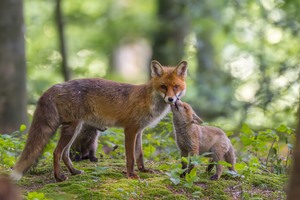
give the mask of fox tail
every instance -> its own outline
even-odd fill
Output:
[[[10,175],[12,179],[16,180],[20,180],[24,172],[26,172],[29,168],[33,166],[39,157],[43,153],[44,148],[56,131],[59,126],[59,115],[55,103],[54,98],[52,94],[46,92],[39,100],[34,114],[31,126],[29,130],[28,137],[26,142],[25,147],[12,171],[11,175]]]
[[[236,163],[236,159],[233,147],[232,146],[231,144],[230,147],[228,151],[225,155],[225,161],[231,164],[232,166],[227,168],[230,170],[231,171],[236,171],[234,167],[235,163]]]

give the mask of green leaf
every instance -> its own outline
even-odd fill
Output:
[[[283,124],[281,124],[276,130],[279,132],[285,132],[287,130],[287,126]]]
[[[27,198],[27,200],[47,200],[47,197],[46,199],[44,193],[30,192],[29,191]]]
[[[224,166],[225,167],[231,167],[232,165],[231,164],[226,162],[227,161],[218,161],[218,164],[220,164]]]
[[[249,135],[253,134],[253,132],[247,124],[243,124],[241,131],[246,134]]]
[[[192,180],[191,175],[190,174],[186,174],[185,179],[187,182],[191,182]]]
[[[189,172],[191,173],[189,173],[191,177],[195,177],[197,175],[196,172],[197,172],[196,168],[194,168]]]
[[[165,173],[165,174],[170,177],[172,177],[172,174],[168,172]]]
[[[20,128],[19,129],[20,133],[21,132],[25,131],[27,127],[25,126],[27,125],[21,124]]]
[[[183,185],[186,187],[191,188],[193,186],[193,182],[187,182]]]
[[[235,168],[237,171],[242,171],[247,170],[248,166],[243,162],[239,163],[236,163]]]
[[[181,160],[183,162],[187,164],[188,164],[188,159],[186,157],[182,157]]]
[[[227,174],[234,178],[236,177],[240,177],[241,175],[234,171],[228,171],[230,170],[226,171]]]
[[[180,182],[180,178],[170,178],[171,182],[176,185],[178,185]]]

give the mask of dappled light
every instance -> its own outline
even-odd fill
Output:
[[[285,199],[295,148],[300,88],[300,0],[252,0],[209,1],[163,0],[159,1],[125,0],[100,1],[94,0],[63,0],[47,1],[35,0],[15,1],[3,0],[0,5],[0,170],[9,175],[14,166],[22,167],[22,163],[16,164],[29,136],[39,132],[36,143],[48,142],[36,167],[30,169],[17,184],[21,189],[25,199],[228,199]],[[221,128],[232,143],[236,158],[235,170],[219,173],[217,178],[204,170],[208,166],[233,167],[221,159],[209,160],[210,154],[218,152],[211,148],[209,154],[195,155],[196,147],[186,155],[184,148],[189,149],[197,140],[201,148],[205,146],[193,133],[197,131],[187,131],[183,139],[185,145],[178,145],[173,122],[173,113],[169,108],[172,103],[178,110],[180,101],[190,104],[195,115],[204,122],[197,126],[195,120],[191,122],[195,130],[208,126]],[[76,168],[84,170],[84,174],[69,164],[68,149],[74,140],[69,136],[84,133],[77,143],[74,154],[84,161],[73,163]],[[81,123],[90,125],[93,133],[80,129]],[[128,170],[129,160],[135,167],[133,171]],[[30,147],[32,154],[37,155],[36,148]],[[60,140],[60,136],[67,138],[68,142]],[[156,127],[148,127],[161,120]],[[21,160],[29,160],[24,153]],[[181,126],[185,122],[181,113]],[[68,169],[71,173],[60,174]],[[37,125],[30,130],[34,121]],[[168,66],[175,66],[173,72]],[[55,150],[58,142],[60,147]],[[15,173],[15,178],[21,174]],[[40,113],[37,108],[44,111]],[[111,80],[106,82],[101,79]]]

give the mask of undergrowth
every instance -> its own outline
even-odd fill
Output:
[[[75,167],[86,172],[81,175],[72,176],[67,173],[69,179],[61,183],[56,183],[53,177],[52,155],[59,133],[55,136],[47,146],[37,166],[27,173],[18,184],[22,191],[25,198],[30,200],[65,199],[285,199],[284,189],[287,179],[287,172],[291,162],[291,154],[295,138],[295,134],[293,129],[283,125],[270,129],[262,130],[254,130],[245,124],[239,133],[226,132],[233,144],[237,156],[236,173],[225,170],[219,181],[208,180],[212,173],[204,171],[209,161],[205,156],[198,156],[187,158],[181,158],[178,148],[176,147],[170,114],[156,127],[145,131],[143,137],[143,150],[145,158],[145,165],[154,171],[150,173],[138,173],[141,179],[137,180],[126,179],[125,172],[124,134],[122,130],[113,128],[106,131],[99,136],[99,145],[97,155],[99,162],[95,163],[85,161],[74,163]],[[0,135],[0,169],[5,173],[9,173],[11,168],[15,163],[17,157],[23,148],[28,134],[24,134],[26,128],[23,124],[19,130],[9,135]],[[180,174],[185,170],[181,168],[181,161],[192,162],[196,167],[184,177],[180,179]],[[63,171],[68,172],[63,164]],[[221,163],[226,166],[226,162]]]

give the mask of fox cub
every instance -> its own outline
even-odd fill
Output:
[[[224,132],[220,129],[215,127],[209,126],[200,126],[202,121],[195,113],[190,105],[179,100],[173,105],[171,107],[173,114],[173,123],[175,130],[176,142],[181,152],[181,156],[184,157],[202,154],[206,152],[212,152],[212,161],[217,162],[225,159],[225,161],[231,164],[230,170],[235,171],[234,167],[235,163],[235,156],[233,147],[229,139]],[[211,180],[218,180],[222,173],[223,169],[222,165],[218,164],[216,166],[216,174],[210,177]],[[215,164],[209,164],[206,171],[211,171]],[[182,168],[185,169],[188,165],[184,162],[182,162]],[[190,171],[194,166],[189,166]]]
[[[73,143],[70,150],[70,159],[77,162],[85,159],[89,159],[92,162],[98,162],[98,158],[96,157],[96,153],[98,146],[98,138],[100,134],[100,132],[104,132],[107,128],[96,129],[95,127],[84,124],[82,127],[81,133],[78,136]]]
[[[137,85],[123,83],[97,78],[90,78],[73,80],[52,86],[41,96],[35,110],[24,149],[17,162],[11,175],[13,179],[17,180],[21,179],[23,173],[33,165],[42,153],[46,145],[59,127],[61,127],[61,134],[56,148],[53,154],[54,174],[56,181],[65,181],[67,178],[60,168],[60,161],[62,160],[72,175],[80,174],[84,172],[74,168],[69,156],[70,147],[80,132],[84,124],[92,126],[98,129],[105,127],[124,127],[125,143],[126,165],[128,178],[139,178],[134,169],[135,161],[140,172],[148,172],[144,165],[142,146],[142,136],[143,130],[147,127],[156,125],[170,110],[170,104],[173,104],[185,94],[186,88],[187,62],[183,61],[173,67],[169,66],[163,66],[157,61],[152,61],[150,66],[151,72],[151,78],[148,83]]]

